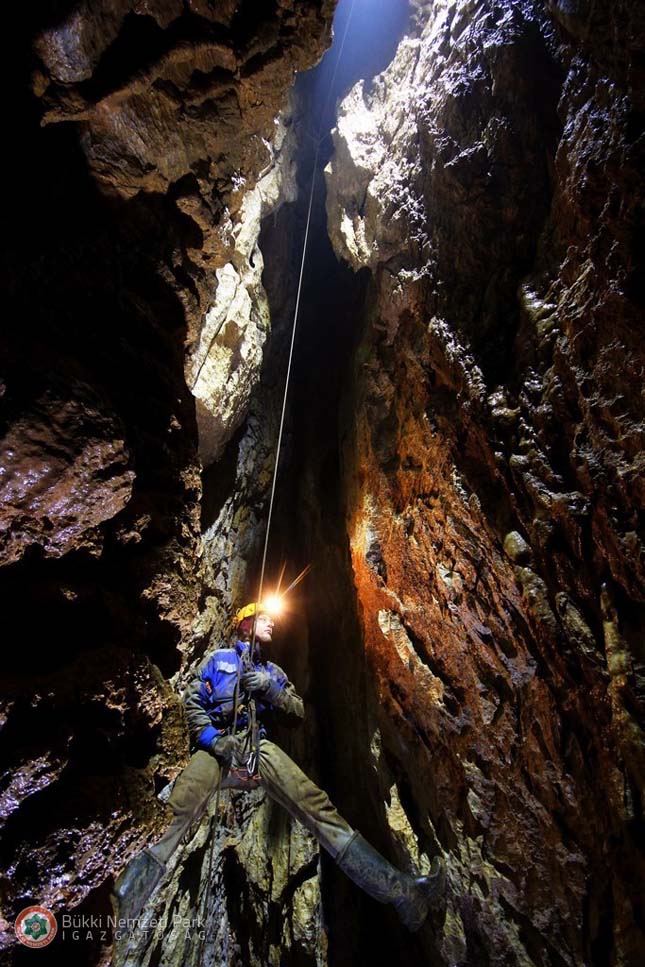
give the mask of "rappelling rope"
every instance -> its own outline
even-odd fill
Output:
[[[252,667],[256,648],[256,628],[259,606],[262,599],[266,562],[275,494],[290,379],[301,294],[314,194],[316,170],[320,147],[320,141],[317,142],[314,158],[304,240],[300,268],[287,369],[276,450],[262,560],[256,610],[254,614],[249,653],[250,662]],[[259,766],[259,737],[255,712],[255,701],[251,696],[248,703],[251,714],[249,720],[250,750],[248,762],[248,772],[252,775]],[[237,716],[235,716],[233,735],[237,730]]]
[[[352,0],[343,35],[339,52],[329,85],[326,98],[315,138],[316,148],[312,165],[311,183],[305,232],[302,250],[298,286],[292,326],[292,332],[279,429],[273,475],[262,561],[257,602],[261,602],[264,582],[265,570],[276,487],[283,432],[297,326],[312,211],[317,168],[320,149],[326,135],[321,138],[320,133],[331,98],[335,81],[342,57],[356,0]],[[251,652],[255,644],[255,629],[256,623],[254,618]]]
[[[306,224],[293,322],[287,369],[276,450],[265,537],[257,601],[261,603],[263,589],[267,554],[273,510],[285,418],[288,393],[290,381],[294,347],[298,318],[311,217],[316,176],[316,168],[321,142],[317,143],[314,159]],[[255,621],[254,619],[253,634],[253,643],[255,643]]]
[[[258,605],[262,600],[266,563],[270,534],[288,396],[307,250],[311,221],[317,169],[321,146],[327,135],[321,137],[320,133],[331,98],[335,81],[342,57],[355,4],[352,0],[344,30],[338,55],[330,81],[326,98],[315,138],[316,147],[312,164],[311,183],[294,312],[290,345],[273,472],[257,600]],[[248,703],[249,717],[249,727],[246,739],[251,738],[251,746],[247,769],[251,777],[258,766],[259,744],[255,702],[251,696]],[[206,898],[211,875],[222,779],[222,770],[220,770],[215,808],[211,821],[211,846],[206,884],[198,905]],[[239,704],[239,666],[234,697],[234,715],[231,735],[236,735]],[[256,643],[256,627],[258,612],[257,607],[254,616],[250,646],[248,655],[252,667]],[[205,928],[202,932],[198,963],[202,963],[202,958],[205,942]],[[211,342],[211,346],[222,327],[221,323]],[[204,358],[198,372],[197,380],[204,364]]]
[[[322,143],[321,131],[333,92],[333,88],[342,57],[356,0],[352,0],[344,30],[338,55],[330,81],[325,102],[321,113],[315,140],[316,147],[312,164],[311,181],[305,230],[302,251],[287,368],[276,449],[260,575],[257,599],[258,608],[262,600],[266,565],[282,442],[297,327],[311,221],[319,155]],[[250,696],[249,703],[250,717],[248,733],[250,737],[249,773],[252,775],[259,766],[259,737],[255,711],[255,700]],[[252,629],[249,653],[251,665],[253,664],[256,647],[256,629],[258,610],[256,606]],[[234,716],[234,735],[237,729],[237,715]]]

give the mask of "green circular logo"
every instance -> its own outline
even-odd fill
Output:
[[[41,906],[32,906],[22,910],[15,921],[15,932],[18,939],[23,945],[30,947],[42,947],[47,945],[53,940],[58,928],[55,917],[48,909]]]

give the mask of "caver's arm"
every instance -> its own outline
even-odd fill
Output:
[[[218,663],[217,652],[201,672],[194,677],[187,688],[184,698],[191,738],[197,747],[212,752],[212,744],[214,740],[225,733],[225,729],[215,727],[211,717],[212,711],[224,711],[209,699],[208,687],[213,695],[215,691],[215,702],[217,702]],[[228,696],[222,693],[223,704],[227,702]],[[212,687],[215,680],[215,688]],[[209,715],[209,706],[211,711]]]
[[[289,719],[300,720],[304,718],[304,705],[294,686],[289,680],[283,670],[272,662],[267,662],[265,667],[256,667],[242,676],[241,681],[242,687],[259,698],[261,702],[280,712]]]

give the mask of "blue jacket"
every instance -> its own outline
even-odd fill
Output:
[[[186,707],[192,742],[197,748],[210,751],[213,740],[224,733],[233,724],[235,684],[238,678],[244,671],[243,656],[248,655],[250,644],[238,640],[234,647],[217,649],[189,686],[184,699]],[[304,708],[302,700],[281,668],[270,661],[256,660],[252,665],[253,669],[269,671],[271,681],[269,687],[264,693],[254,693],[258,721],[266,710],[276,709],[298,718],[304,718]],[[248,717],[246,695],[240,690],[238,705],[238,730],[248,724]]]

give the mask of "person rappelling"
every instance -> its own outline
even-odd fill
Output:
[[[444,892],[445,864],[442,857],[433,858],[429,876],[413,877],[395,868],[346,822],[326,795],[279,746],[269,740],[263,718],[267,712],[276,711],[295,721],[304,719],[304,703],[281,668],[264,657],[261,648],[271,646],[276,614],[263,594],[264,578],[309,233],[319,153],[324,139],[319,126],[312,168],[311,184],[269,504],[257,600],[235,613],[236,640],[232,647],[218,648],[190,684],[185,699],[193,753],[187,765],[175,782],[169,800],[175,817],[157,844],[140,852],[117,877],[112,897],[118,919],[136,920],[166,870],[166,864],[193,823],[204,814],[210,797],[224,787],[253,788],[260,786],[294,818],[303,824],[354,883],[380,903],[393,905],[406,927],[413,932],[421,927],[433,902]],[[329,100],[351,18],[350,11],[328,95]]]
[[[429,876],[414,877],[395,868],[346,822],[326,795],[277,744],[269,740],[263,719],[268,711],[277,711],[288,721],[297,722],[304,718],[304,703],[280,666],[264,657],[263,649],[272,643],[276,616],[270,605],[251,603],[238,611],[235,618],[236,640],[233,646],[218,648],[191,682],[184,697],[193,751],[189,762],[175,782],[169,800],[175,817],[158,843],[138,853],[117,878],[112,895],[116,917],[135,921],[163,876],[166,865],[193,823],[205,813],[210,797],[221,788],[265,788],[269,796],[306,827],[352,881],[378,902],[393,905],[405,926],[413,932],[421,927],[433,902],[443,894],[446,867],[441,856],[433,859]]]

